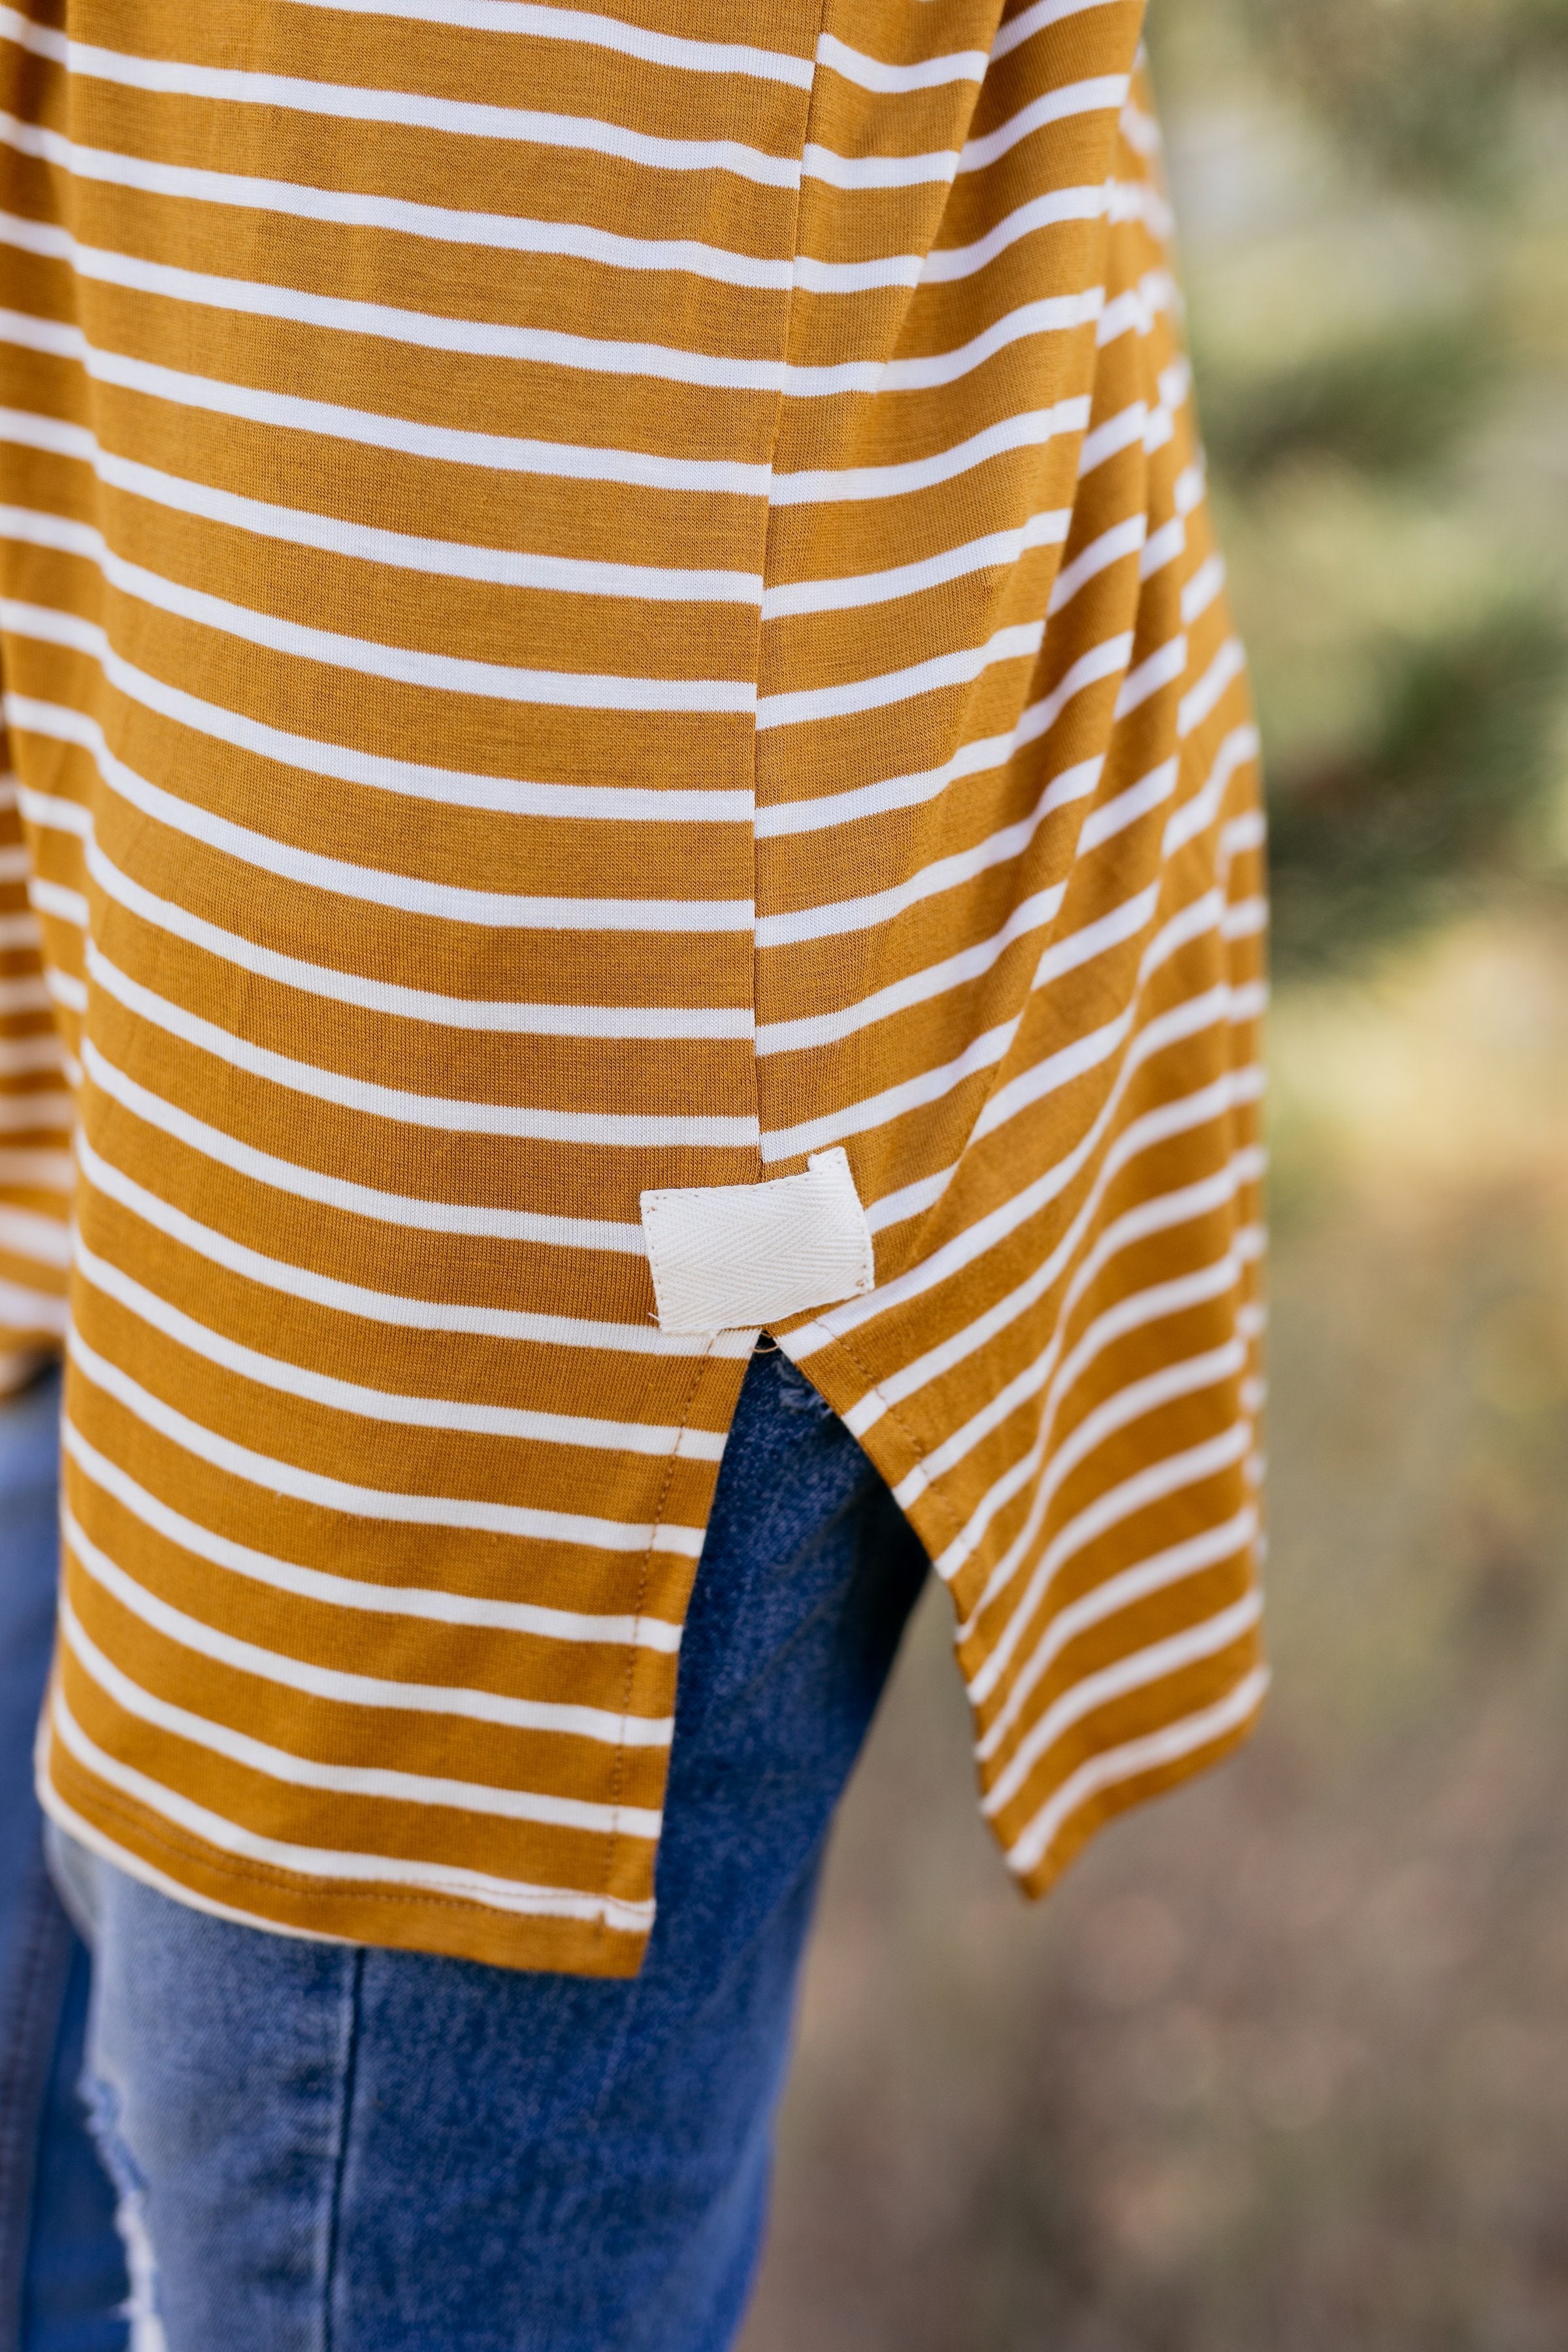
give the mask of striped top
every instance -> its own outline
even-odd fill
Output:
[[[10,769],[0,850],[0,1311],[16,1351],[62,1336],[68,1360],[61,1634],[40,1762],[46,1804],[78,1836],[183,1900],[279,1928],[593,1974],[634,1972],[648,1931],[682,1622],[753,1329],[666,1330],[655,1320],[643,1192],[766,1184],[842,1149],[874,1241],[876,1286],[784,1319],[781,1340],[887,1477],[952,1591],[986,1814],[1024,1886],[1040,1892],[1101,1821],[1218,1756],[1258,1707],[1255,1471],[1261,887],[1255,734],[1206,515],[1134,0],[35,0],[0,7],[0,625]]]

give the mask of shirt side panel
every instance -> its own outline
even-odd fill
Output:
[[[1255,731],[1209,525],[1134,6],[1010,9],[995,34],[976,16],[972,78],[910,75],[903,10],[857,10],[854,40],[906,85],[868,131],[865,74],[822,74],[811,138],[862,159],[856,173],[808,168],[802,213],[803,282],[773,489],[759,698],[758,1061],[763,1161],[780,1173],[831,1144],[847,1150],[877,1240],[877,1289],[793,1328],[784,1343],[868,1446],[952,1590],[987,1815],[1025,1885],[1040,1892],[1101,1819],[1205,1764],[1241,1736],[1258,1706],[1256,1465],[1262,889]],[[878,352],[862,385],[831,386],[840,352]],[[868,241],[859,197],[871,185],[885,227]],[[908,159],[944,151],[945,178]]]

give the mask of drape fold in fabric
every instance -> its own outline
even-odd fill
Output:
[[[778,1326],[782,1344],[864,1444],[952,1588],[987,1816],[1023,1885],[1041,1892],[1100,1822],[1217,1758],[1258,1706],[1256,1464],[1262,891],[1255,732],[1209,526],[1134,0],[624,1],[620,14],[512,0],[33,0],[0,9],[0,634],[10,766],[0,850],[0,1337],[13,1349],[67,1347],[65,1595],[40,1769],[45,1803],[72,1833],[180,1898],[279,1928],[584,1972],[634,1972],[649,1927],[682,1622],[752,1331],[659,1328],[639,1206],[644,1192],[763,1184],[842,1148],[874,1238],[876,1285]]]

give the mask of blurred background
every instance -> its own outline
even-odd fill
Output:
[[[1182,235],[1200,396],[1237,609],[1250,647],[1268,742],[1277,886],[1271,1589],[1276,1691],[1264,1730],[1236,1763],[1109,1832],[1041,1910],[1020,1904],[975,1817],[945,1595],[928,1594],[837,1837],[784,2126],[777,2223],[745,2352],[1554,2352],[1568,2345],[1568,0],[1152,0],[1151,34]]]

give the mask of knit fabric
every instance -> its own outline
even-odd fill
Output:
[[[1023,1885],[1039,1893],[1101,1821],[1216,1758],[1259,1704],[1255,1475],[1261,879],[1255,734],[1206,512],[1134,0],[625,0],[616,15],[530,0],[34,0],[0,10],[0,638],[11,761],[0,900],[0,1347],[67,1347],[65,1592],[41,1770],[45,1802],[74,1834],[184,1900],[279,1928],[580,1972],[632,1973],[647,1936],[683,1617],[753,1330],[659,1328],[640,1211],[643,1192],[764,1184],[841,1147],[875,1242],[875,1288],[814,1303],[776,1331],[890,1485],[952,1592],[986,1813]]]

